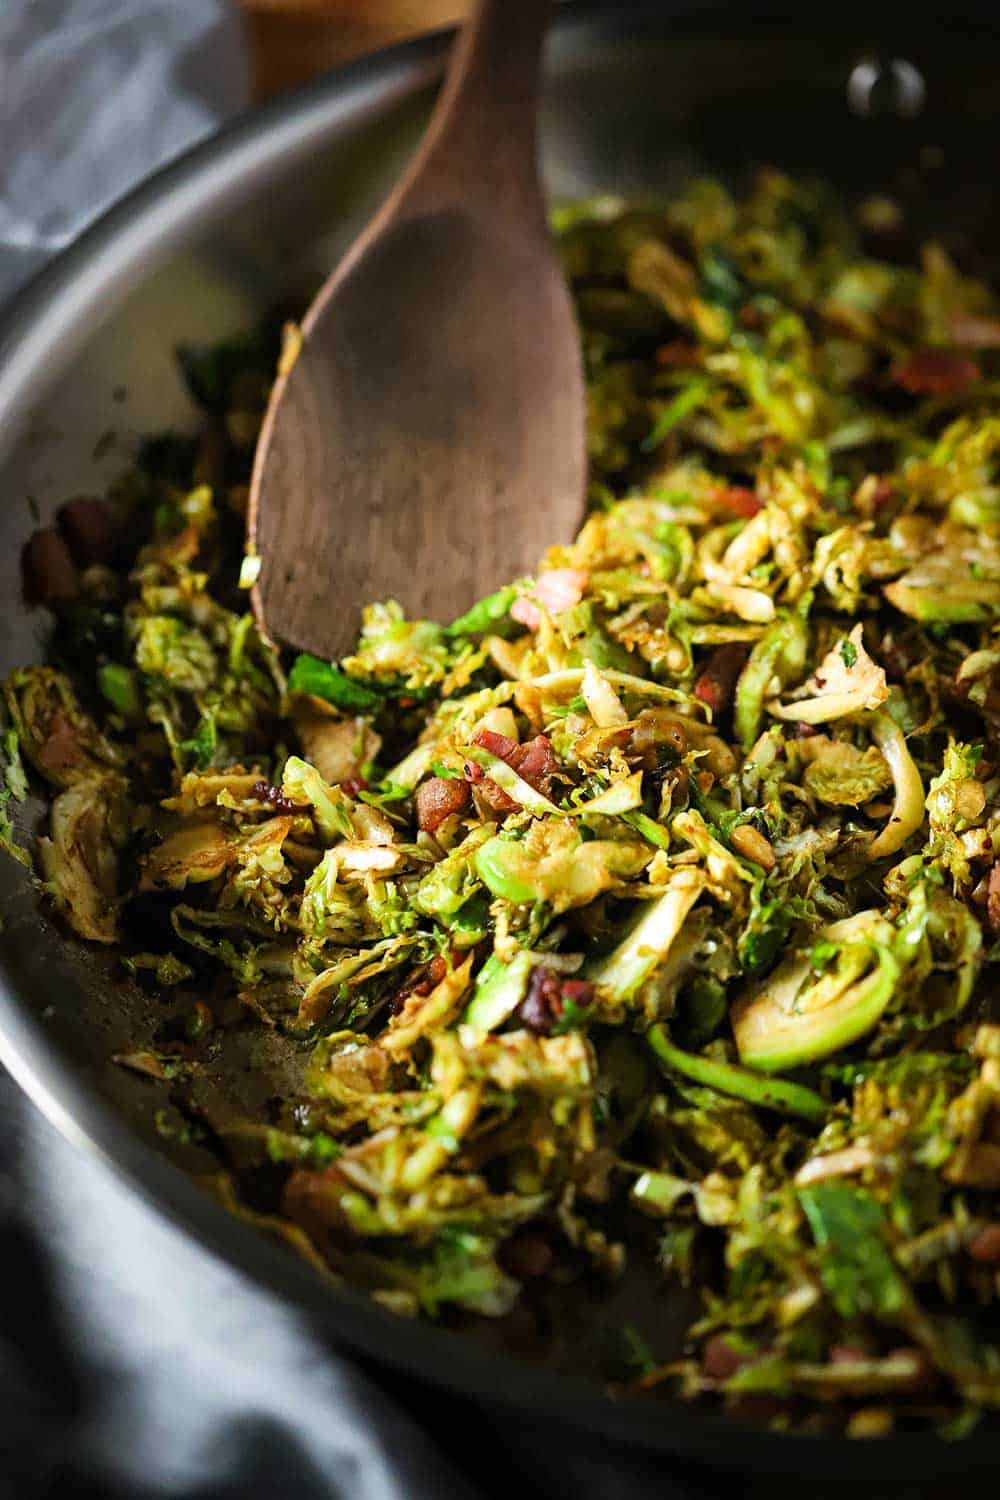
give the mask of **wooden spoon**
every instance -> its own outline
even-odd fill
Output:
[[[584,390],[577,330],[569,296],[550,238],[536,164],[536,94],[549,0],[482,0],[454,50],[447,77],[422,146],[400,184],[321,290],[304,320],[302,352],[274,386],[256,454],[249,506],[249,536],[262,560],[253,605],[266,635],[329,659],[342,655],[356,640],[360,606],[371,599],[396,598],[410,616],[450,620],[483,594],[533,568],[547,543],[569,540],[581,518],[586,476]]]

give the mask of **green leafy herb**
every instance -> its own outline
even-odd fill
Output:
[[[659,848],[668,849],[670,845],[670,840],[668,831],[648,815],[638,810],[633,810],[620,815],[624,821],[633,827],[650,843]]]
[[[848,1320],[870,1315],[889,1322],[897,1321],[911,1305],[911,1294],[888,1249],[885,1215],[879,1203],[867,1191],[840,1183],[828,1182],[801,1188],[798,1195],[820,1254],[820,1274],[829,1296],[840,1315]]]
[[[482,634],[494,629],[498,624],[508,618],[511,606],[518,595],[518,589],[513,586],[508,586],[482,598],[465,613],[447,627],[447,635],[454,637]]]
[[[437,761],[432,761],[430,767],[431,774],[441,779],[463,779],[463,772],[450,766]]]
[[[838,956],[840,949],[838,944],[826,941],[815,943],[811,951],[810,958],[811,967],[815,973],[823,973]]]
[[[752,889],[750,915],[738,941],[738,952],[743,972],[753,976],[764,974],[772,967],[783,950],[794,925],[810,915],[810,908],[802,898],[778,894],[768,896],[766,884],[759,880]]]
[[[363,714],[375,712],[382,703],[381,695],[355,678],[349,676],[335,666],[305,652],[297,656],[288,677],[288,693],[300,693],[321,698],[346,712]]]
[[[271,1161],[278,1163],[305,1163],[313,1167],[320,1169],[332,1163],[342,1154],[342,1147],[333,1137],[321,1131],[309,1136],[302,1136],[271,1128],[266,1134],[266,1148]]]
[[[552,1030],[554,1035],[564,1035],[570,1032],[585,1029],[593,1018],[593,1008],[587,1005],[581,1006],[576,1004],[571,997],[562,995],[562,1012]]]
[[[357,796],[359,800],[369,805],[379,807],[395,802],[402,801],[412,795],[411,789],[388,780],[379,783],[376,788],[358,792]]]
[[[711,385],[707,380],[699,379],[691,382],[663,409],[641,446],[644,452],[651,452],[658,448],[673,429],[692,413],[705,403],[711,391]]]
[[[97,678],[99,690],[116,711],[130,719],[138,718],[142,711],[142,701],[137,672],[119,664],[110,663],[101,666],[98,670]]]
[[[205,769],[212,764],[218,744],[218,734],[216,716],[207,712],[201,719],[193,737],[181,742],[179,748],[184,754],[190,757],[197,769]]]

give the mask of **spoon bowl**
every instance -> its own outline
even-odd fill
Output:
[[[482,594],[531,568],[547,543],[569,539],[581,517],[586,479],[583,380],[577,330],[565,282],[550,238],[537,170],[535,121],[538,66],[548,6],[538,0],[484,0],[459,43],[424,143],[403,180],[321,291],[303,323],[301,350],[274,387],[257,451],[250,498],[250,540],[262,560],[253,603],[267,636],[330,659],[343,655],[355,638],[359,605],[368,598],[395,598],[410,616],[454,617]]]

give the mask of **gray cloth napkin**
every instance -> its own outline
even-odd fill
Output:
[[[0,1295],[0,1327],[14,1346],[39,1341],[45,1359],[33,1385],[23,1369],[15,1379],[21,1417],[11,1432],[9,1403],[0,1402],[0,1434],[14,1452],[3,1465],[18,1500],[56,1493],[76,1494],[91,1484],[99,1494],[144,1497],[275,1496],[286,1500],[418,1500],[438,1494],[469,1500],[476,1494],[404,1408],[350,1362],[332,1353],[303,1318],[202,1250],[117,1181],[105,1166],[72,1147],[23,1102],[8,1095],[0,1107],[0,1116],[17,1135],[5,1205],[21,1228],[15,1254],[30,1236],[35,1244],[31,1317],[21,1298]],[[0,1358],[0,1394],[8,1385]],[[1,1262],[9,1273],[10,1247]]]
[[[239,19],[222,0],[3,0],[0,4],[0,287],[1,293],[78,234],[85,225],[138,180],[217,127],[219,121],[247,104],[250,72]]]

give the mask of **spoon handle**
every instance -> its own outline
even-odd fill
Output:
[[[537,96],[542,48],[553,0],[480,0],[453,50],[445,81],[421,149],[400,195],[399,208],[406,212],[446,206],[459,200],[468,205],[480,199],[493,217],[545,215],[537,168]]]

